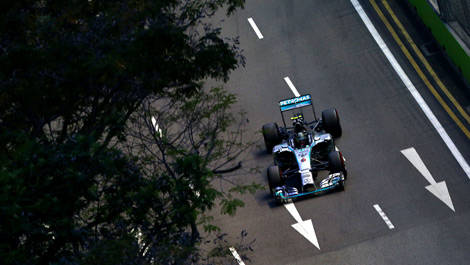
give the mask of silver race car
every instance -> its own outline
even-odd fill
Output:
[[[273,153],[274,165],[269,167],[267,171],[269,186],[271,193],[278,202],[287,202],[297,198],[316,194],[335,189],[344,190],[347,173],[345,166],[345,160],[335,144],[333,139],[342,136],[342,131],[337,110],[333,108],[322,111],[321,119],[317,119],[310,94],[284,100],[279,102],[282,119],[284,126],[280,127],[275,123],[269,123],[261,127],[267,151]],[[284,115],[289,112],[294,114],[290,117],[293,126],[287,126]],[[318,172],[324,170],[328,171],[327,176],[320,179]],[[306,121],[308,115],[312,116],[312,121]],[[311,107],[312,113],[308,110],[305,114],[305,109]]]

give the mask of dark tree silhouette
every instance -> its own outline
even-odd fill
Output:
[[[96,0],[82,1],[27,0],[0,2],[0,35],[0,264],[175,264],[198,263],[202,258],[199,250],[200,228],[210,231],[217,229],[204,214],[217,201],[221,202],[223,212],[231,214],[243,203],[228,192],[221,192],[211,187],[211,181],[220,175],[220,169],[233,164],[237,156],[245,147],[241,138],[242,119],[230,114],[230,107],[236,98],[221,89],[204,90],[203,81],[209,78],[226,81],[230,72],[243,62],[235,40],[222,39],[219,28],[213,27],[208,21],[215,12],[222,9],[229,15],[244,4],[244,0]],[[232,192],[254,191],[258,185],[234,186]],[[153,132],[151,116],[155,116],[163,130],[162,134]]]

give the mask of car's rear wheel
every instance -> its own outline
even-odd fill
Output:
[[[282,181],[280,175],[279,167],[277,166],[270,166],[267,170],[268,182],[271,194],[274,196],[274,192],[276,187],[282,186]]]
[[[336,138],[341,136],[342,134],[342,129],[340,123],[339,116],[337,110],[334,108],[333,108],[322,111],[322,120],[324,128],[324,129],[334,137]]]
[[[262,130],[262,131],[266,148],[268,153],[272,153],[272,151],[273,147],[281,142],[281,138],[278,125],[275,123],[270,123],[263,125]]]

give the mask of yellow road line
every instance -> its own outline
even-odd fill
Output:
[[[470,124],[470,117],[444,85],[439,78],[414,42],[409,35],[402,24],[398,19],[386,0],[382,0],[382,2],[388,12],[402,33],[405,38],[411,46],[413,50],[421,61],[426,69],[432,77],[443,92],[449,99],[459,112],[466,121]]]
[[[448,114],[454,121],[466,136],[470,139],[470,132],[463,124],[443,99],[432,85],[424,74],[403,43],[398,36],[396,32],[391,25],[385,16],[379,8],[375,0],[369,0],[371,4],[387,28],[398,45],[413,67],[417,73],[431,92],[441,105]]]

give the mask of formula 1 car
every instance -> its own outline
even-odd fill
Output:
[[[347,177],[347,172],[345,166],[345,160],[334,143],[334,138],[342,136],[342,131],[337,110],[333,108],[323,111],[320,120],[316,117],[311,97],[307,94],[294,98],[279,101],[280,110],[284,126],[280,127],[275,123],[267,123],[261,128],[268,153],[273,153],[274,165],[267,169],[269,188],[276,201],[283,203],[288,202],[303,196],[314,195],[335,189],[344,190],[345,181]],[[311,107],[313,115],[308,112],[313,118],[310,122],[305,119],[303,109]],[[290,118],[293,126],[287,126],[284,118],[285,112],[295,112]],[[318,179],[318,172],[323,170],[330,171],[322,180]]]

